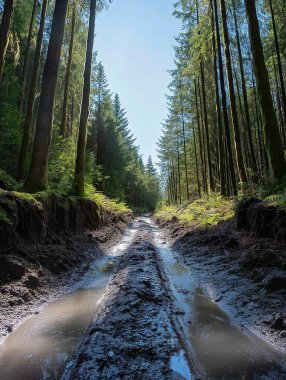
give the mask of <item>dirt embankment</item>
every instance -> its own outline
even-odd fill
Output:
[[[12,192],[5,192],[0,195],[0,312],[0,338],[12,331],[15,325],[28,315],[39,310],[42,305],[61,293],[66,291],[71,278],[76,278],[79,273],[83,271],[94,258],[101,254],[102,244],[107,245],[118,238],[133,216],[128,214],[116,215],[101,208],[94,202],[80,198],[72,198],[53,195],[26,198]]]
[[[173,246],[178,255],[178,259],[188,266],[197,280],[212,296],[222,306],[230,310],[234,316],[242,321],[255,332],[261,335],[274,344],[286,351],[286,308],[285,304],[286,286],[286,215],[285,210],[272,206],[268,206],[259,200],[253,199],[241,202],[238,206],[234,220],[228,221],[211,228],[197,229],[181,225],[176,217],[171,220],[157,220],[158,224],[164,229],[166,236],[172,238]]]
[[[136,242],[131,245],[121,259],[115,275],[112,280],[104,297],[99,315],[90,327],[89,334],[80,347],[74,359],[67,366],[62,379],[159,379],[183,379],[180,375],[170,369],[170,356],[181,348],[172,320],[174,304],[163,274],[158,263],[159,259],[157,251],[150,242],[150,233],[142,232],[136,237]]]

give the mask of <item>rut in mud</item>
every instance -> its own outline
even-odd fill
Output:
[[[158,228],[147,217],[137,219],[129,229],[122,243],[110,249],[106,256],[93,262],[89,270],[70,294],[49,305],[38,315],[26,321],[6,339],[0,349],[0,376],[2,380],[30,379],[147,379],[285,379],[286,372],[282,364],[283,358],[268,345],[245,329],[223,311],[194,279],[190,270],[178,261]]]

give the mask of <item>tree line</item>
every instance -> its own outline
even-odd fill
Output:
[[[129,127],[126,111],[122,108],[119,95],[111,93],[104,71],[103,64],[97,60],[97,55],[94,51],[95,24],[98,13],[109,7],[110,0],[0,0],[0,13],[1,17],[0,34],[0,150],[1,170],[16,178],[22,190],[33,193],[51,188],[84,197],[86,184],[93,186],[107,195],[121,200],[134,207],[154,208],[159,197],[159,185],[156,171],[150,157],[145,166]]]
[[[251,193],[285,177],[286,173],[285,149],[286,145],[286,98],[285,87],[286,65],[286,2],[281,0],[180,0],[175,3],[174,16],[181,20],[182,29],[176,39],[175,54],[175,69],[171,71],[170,95],[168,95],[168,116],[163,124],[162,135],[158,143],[161,171],[165,189],[166,198],[169,203],[181,203],[191,198],[218,191],[223,197],[235,196],[239,193]]]

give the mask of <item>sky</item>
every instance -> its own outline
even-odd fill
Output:
[[[167,87],[170,81],[170,76],[166,71],[174,67],[174,54],[173,47],[175,43],[174,38],[179,32],[180,28],[179,21],[172,14],[174,0],[114,0],[108,11],[101,12],[96,21],[96,35],[94,48],[98,53],[98,60],[103,63],[110,88],[113,93],[117,92],[121,100],[122,107],[126,109],[131,131],[136,138],[145,162],[150,154],[156,162],[156,144],[161,132],[161,124],[167,116],[167,111],[165,95],[168,91]]]

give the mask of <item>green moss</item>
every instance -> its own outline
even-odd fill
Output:
[[[8,224],[12,225],[12,222],[9,216],[6,212],[6,211],[0,208],[0,220]]]
[[[182,206],[165,206],[157,211],[155,214],[156,217],[161,218],[168,220],[172,219],[173,215],[177,217],[180,223],[185,224],[189,226],[202,227],[211,227],[218,224],[220,222],[225,221],[230,219],[234,216],[235,210],[234,212],[235,202],[232,200],[228,200],[224,199],[218,194],[212,194],[212,196],[199,199]]]
[[[0,169],[0,179],[7,185],[14,189],[17,189],[19,187],[19,183],[12,177],[4,171]]]
[[[97,192],[93,186],[91,185],[86,184],[85,191],[85,198],[86,198],[93,201],[106,210],[107,210],[116,214],[129,213],[133,212],[132,211],[132,210],[127,207],[124,203],[117,200],[113,200],[107,197],[102,193],[101,192]]]

